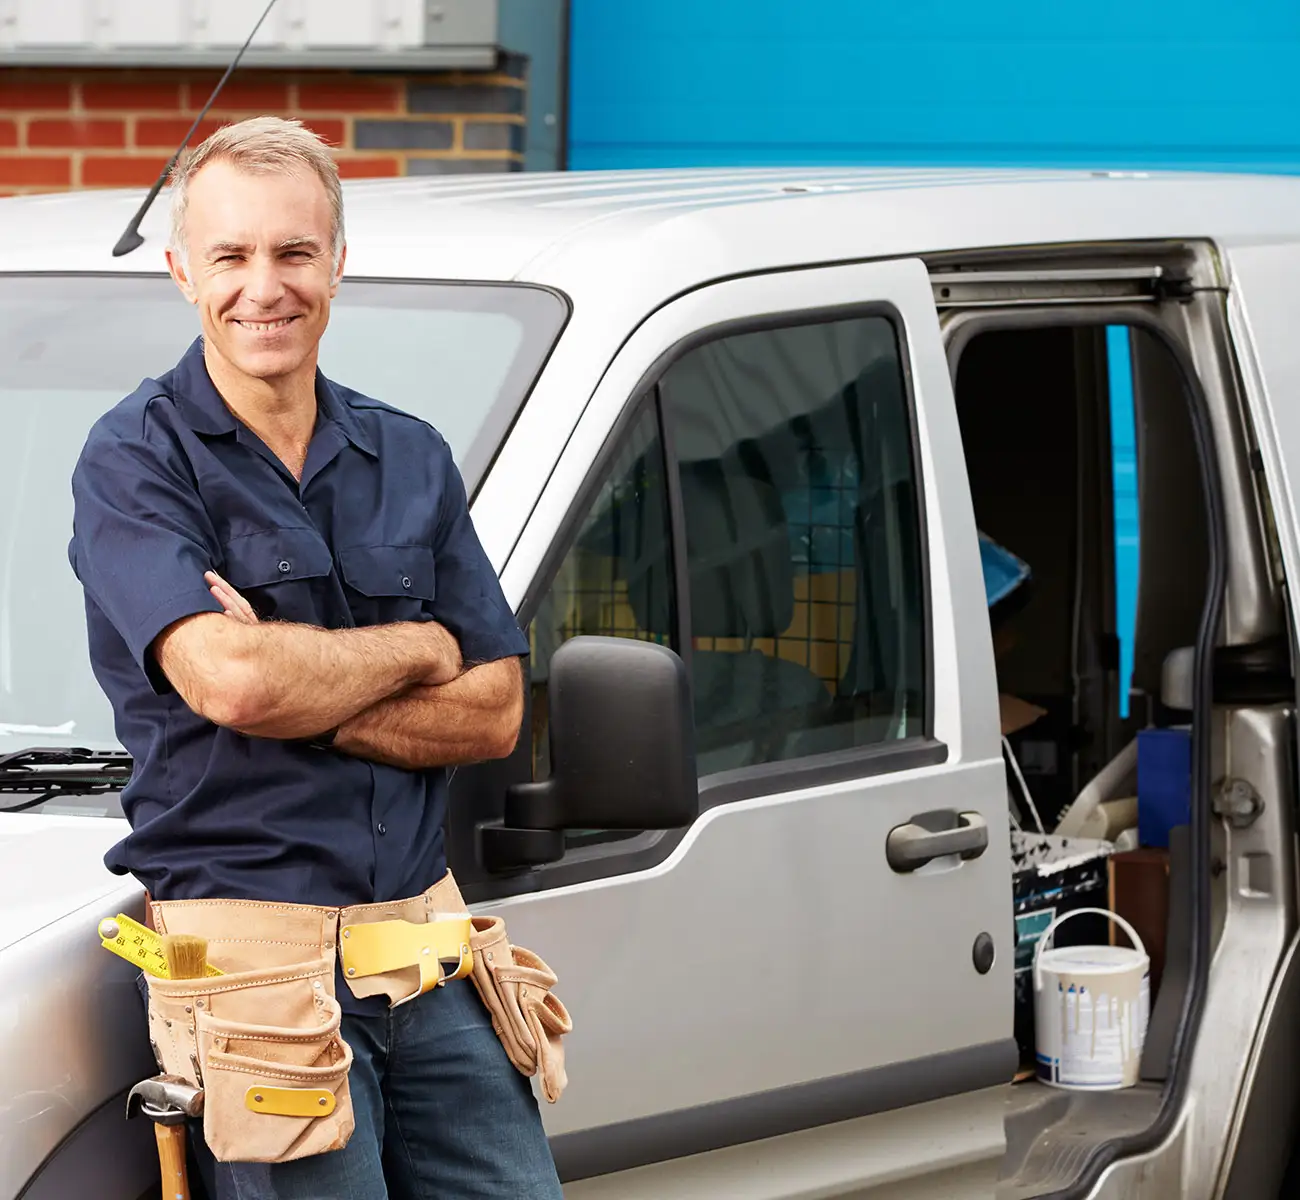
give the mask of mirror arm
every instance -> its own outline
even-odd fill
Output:
[[[564,856],[565,844],[557,793],[553,780],[515,784],[507,790],[503,819],[479,825],[480,855],[485,870],[496,874],[516,872],[558,861]]]
[[[540,781],[520,783],[511,786],[506,793],[503,822],[506,827],[533,830],[561,830],[563,826],[563,817],[554,778]]]

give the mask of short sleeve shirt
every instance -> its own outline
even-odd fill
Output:
[[[457,638],[466,664],[527,654],[528,647],[472,526],[463,483],[446,442],[428,423],[316,375],[317,422],[299,483],[258,437],[227,408],[208,376],[199,338],[173,370],[142,385],[94,425],[73,473],[74,525],[68,557],[84,589],[91,665],[113,707],[118,735],[136,765],[121,800],[132,831],[104,859],[112,872],[135,875],[159,900],[223,897],[328,905],[382,901],[420,893],[445,872],[444,827],[448,780],[444,769],[406,770],[291,741],[245,736],[197,716],[169,685],[150,652],[153,641],[168,625],[190,614],[221,611],[202,576],[212,568],[247,598],[261,617],[334,629],[436,619]]]

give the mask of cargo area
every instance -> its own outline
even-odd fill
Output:
[[[1175,357],[1150,330],[1107,323],[1016,326],[989,318],[952,353],[954,386],[981,546],[999,690],[1012,838],[1017,1040],[1021,1066],[1007,1099],[1007,1148],[999,1194],[1006,1200],[1045,1194],[1070,1185],[1091,1147],[1146,1129],[1159,1112],[1185,983],[1192,656],[1207,576],[1207,537],[1195,441]],[[1051,1068],[1039,1058],[1033,979],[1034,949],[1052,922],[1082,908],[1116,911],[1134,927],[1150,957],[1149,1012],[1133,1085],[1099,1090],[1048,1086]],[[1051,939],[1057,947],[1132,945],[1104,916],[1084,914],[1068,920]],[[1141,565],[1134,606],[1117,594],[1117,545]],[[1135,436],[1136,482],[1116,478],[1115,438]],[[1116,412],[1122,421],[1131,395],[1132,431],[1112,429]],[[1131,506],[1117,522],[1117,498]]]

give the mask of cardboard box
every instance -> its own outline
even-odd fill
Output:
[[[1109,861],[1109,907],[1133,926],[1150,958],[1150,996],[1154,1004],[1165,960],[1169,902],[1169,851],[1164,848],[1142,848],[1114,854]],[[1110,939],[1112,945],[1129,946],[1129,939],[1122,929],[1112,924]]]
[[[999,693],[1001,732],[1003,736],[1008,736],[1030,726],[1046,714],[1047,710],[1005,693]]]

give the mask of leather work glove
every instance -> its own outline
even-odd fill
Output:
[[[550,1104],[556,1102],[567,1083],[562,1036],[572,1030],[571,1018],[561,1001],[551,991],[558,978],[536,954],[508,942],[504,921],[500,917],[478,916],[472,918],[471,950],[473,955],[472,981],[491,1015],[493,1026],[513,1065],[526,1076],[539,1075],[543,1095]]]

